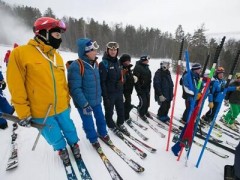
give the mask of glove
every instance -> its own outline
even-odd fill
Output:
[[[238,91],[240,91],[240,86],[237,86],[236,89]]]
[[[214,106],[213,102],[209,102],[208,108],[209,107],[211,110]]]
[[[104,105],[105,109],[109,109],[110,107],[110,100],[108,98],[104,98]]]
[[[133,74],[134,83],[137,83],[138,79],[138,77],[134,75]]]
[[[32,117],[30,116],[26,118],[19,121],[18,123],[19,125],[25,127],[29,127],[27,128],[31,127],[31,125]]]
[[[224,105],[228,107],[229,105],[229,100],[224,100]]]
[[[198,100],[203,96],[201,95],[203,94],[199,93],[198,92],[196,100]]]
[[[83,114],[86,115],[91,115],[93,110],[89,104],[83,108]]]
[[[3,91],[6,87],[6,82],[4,81],[1,82],[1,87],[0,87]]]
[[[160,102],[164,102],[166,99],[162,94],[160,97],[159,95],[159,100]]]

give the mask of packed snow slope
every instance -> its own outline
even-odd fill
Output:
[[[132,142],[147,153],[147,157],[142,160],[121,140],[110,131],[109,134],[114,144],[129,157],[145,168],[144,172],[139,174],[135,172],[119,157],[108,147],[104,143],[100,141],[104,152],[117,170],[124,180],[204,180],[219,180],[223,179],[223,175],[224,165],[229,164],[233,164],[234,159],[234,155],[222,149],[208,143],[207,146],[212,148],[217,151],[230,156],[226,160],[206,150],[203,157],[199,168],[195,167],[201,148],[193,144],[192,150],[188,162],[188,167],[185,166],[185,159],[186,153],[185,150],[179,162],[170,150],[166,151],[167,138],[168,132],[159,128],[152,120],[151,123],[167,136],[163,139],[151,129],[145,131],[136,126],[135,127],[150,139],[144,142],[158,150],[154,153],[149,152],[134,142]],[[11,137],[12,127],[10,121],[9,126],[6,130],[0,130],[0,180],[54,180],[66,180],[66,175],[62,163],[57,153],[53,151],[52,147],[47,144],[45,140],[41,137],[35,151],[31,150],[38,132],[36,129],[19,127],[17,131],[18,135],[17,139],[18,149],[19,164],[17,168],[10,171],[5,170],[11,147]],[[111,178],[101,159],[95,150],[86,138],[85,134],[82,127],[82,121],[71,100],[71,117],[75,123],[80,140],[79,143],[83,159],[93,179],[94,180],[110,180]],[[184,102],[181,96],[183,91],[179,85],[176,97],[176,104],[174,116],[180,118],[185,108]],[[2,63],[4,77],[6,75],[6,67],[3,61],[6,51],[12,47],[0,45],[0,56]],[[161,59],[150,59],[149,66],[153,75],[160,65]],[[150,111],[157,113],[159,106],[154,100],[154,92],[152,86],[151,91],[151,100]],[[76,59],[78,54],[69,52],[60,52],[64,59],[64,61]],[[239,142],[223,134],[220,139],[224,141],[228,140],[236,144]],[[138,105],[138,98],[134,89],[132,97],[132,104]],[[126,125],[131,135],[141,140],[135,132]],[[135,114],[131,113],[131,117],[147,127]],[[7,88],[4,92],[9,101],[11,97]],[[223,105],[219,114],[219,118],[225,108]],[[134,66],[137,59],[133,57],[132,63]],[[79,177],[75,163],[73,162],[74,167],[78,177]],[[207,112],[207,103],[205,103],[204,112]],[[172,76],[174,83],[176,76],[172,72]],[[196,138],[197,141],[203,144],[202,140]],[[99,55],[99,62],[101,59],[101,55]],[[116,119],[116,113],[113,118]],[[170,147],[174,144],[171,142]]]

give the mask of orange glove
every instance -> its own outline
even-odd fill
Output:
[[[209,102],[208,108],[209,107],[211,110],[214,106],[213,102]]]
[[[196,100],[198,100],[203,96],[201,95],[203,94],[199,93],[198,92]]]

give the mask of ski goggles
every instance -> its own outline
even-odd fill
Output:
[[[145,56],[141,56],[140,59],[142,61],[150,60],[150,56],[148,55],[143,55]]]
[[[95,50],[96,50],[100,47],[99,46],[95,40],[94,42],[90,40],[90,41],[87,42],[85,48],[85,53]]]
[[[113,49],[118,49],[119,48],[119,44],[116,42],[108,42],[106,46],[108,47],[106,48]]]
[[[59,31],[62,33],[66,31],[66,24],[61,20],[57,21],[51,23],[49,23],[45,26],[47,26],[46,29],[49,30],[53,29],[58,28],[62,31]]]
[[[218,67],[216,71],[217,74],[222,73],[226,72],[225,71],[223,67]]]

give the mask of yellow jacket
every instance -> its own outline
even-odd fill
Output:
[[[69,92],[66,80],[64,64],[62,59],[58,52],[50,46],[46,45],[40,40],[35,40],[31,39],[27,45],[16,47],[11,53],[9,62],[7,70],[7,81],[9,90],[11,94],[12,98],[11,100],[20,119],[23,119],[29,116],[36,118],[44,118],[48,109],[49,105],[52,104],[53,106],[48,116],[61,113],[69,107]],[[55,65],[53,64],[55,55]]]

